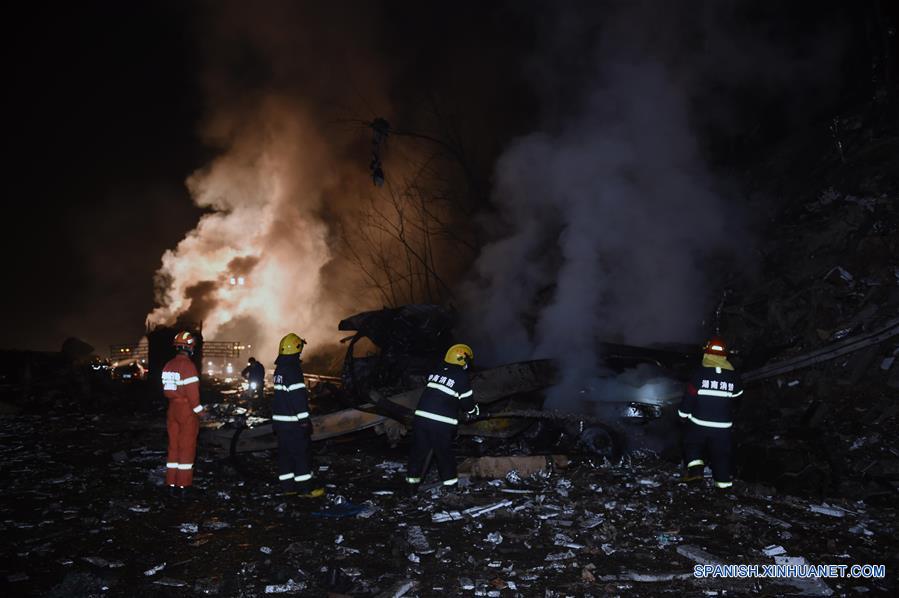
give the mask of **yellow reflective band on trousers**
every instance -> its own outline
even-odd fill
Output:
[[[453,478],[446,480],[442,481],[442,485],[447,486],[454,485],[458,483],[458,478]]]
[[[416,415],[427,419],[453,425],[457,425],[458,421],[455,419],[421,410],[417,410],[413,413]]]
[[[413,484],[417,484],[421,482],[421,478],[419,477],[407,477],[406,479],[407,483]]]
[[[687,466],[689,468],[696,466],[704,465],[704,461],[701,459],[697,459],[688,463]]]
[[[732,422],[716,422],[704,420],[695,417],[691,415],[688,419],[695,424],[703,427],[716,428],[728,428],[732,427]]]
[[[731,482],[720,482],[716,481],[715,484],[718,488],[728,488],[732,486],[734,484]]]

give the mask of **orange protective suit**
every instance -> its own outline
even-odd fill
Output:
[[[166,484],[170,486],[188,487],[192,485],[194,460],[196,453],[197,438],[199,427],[199,413],[204,409],[199,400],[199,377],[195,365],[186,354],[180,353],[170,361],[162,369],[162,379],[164,395],[170,400],[167,415],[167,426],[169,439],[166,478]]]

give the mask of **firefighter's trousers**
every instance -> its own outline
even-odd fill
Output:
[[[704,458],[708,457],[714,480],[719,485],[729,484],[732,480],[732,428],[717,428],[701,426],[691,421],[687,421],[684,433],[684,452],[685,462],[688,466],[705,463]]]
[[[190,407],[186,400],[169,400],[169,406],[167,414],[168,446],[166,477],[166,484],[187,487],[192,485],[199,421],[198,415]]]
[[[278,466],[279,480],[283,491],[287,492],[298,491],[305,492],[311,489],[311,422],[282,422],[274,421],[273,426],[278,444]]]
[[[437,464],[439,476],[444,485],[454,485],[457,481],[457,468],[452,444],[456,433],[457,426],[450,424],[436,421],[419,416],[415,416],[413,423],[412,440],[407,475],[407,481],[414,484],[420,483],[426,473],[425,469],[429,453],[432,451]]]

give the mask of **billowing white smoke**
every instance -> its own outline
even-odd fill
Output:
[[[333,300],[324,296],[320,272],[332,257],[327,241],[328,228],[319,215],[329,178],[329,151],[307,124],[299,107],[282,100],[270,99],[253,112],[241,114],[241,121],[225,123],[230,143],[220,158],[191,176],[187,182],[196,205],[210,210],[176,248],[165,253],[157,277],[157,308],[149,315],[150,324],[172,324],[179,318],[185,321],[202,321],[204,334],[208,339],[233,340],[254,344],[252,352],[267,362],[277,353],[277,342],[285,333],[294,331],[309,339],[312,346],[333,342],[340,313]]]
[[[465,291],[471,329],[492,362],[545,357],[557,358],[562,367],[562,379],[553,396],[572,398],[581,389],[597,386],[598,339],[630,343],[697,340],[710,294],[701,261],[731,244],[726,203],[712,191],[689,126],[687,101],[668,69],[656,61],[621,61],[599,70],[581,109],[553,133],[536,132],[512,144],[497,165],[495,195],[503,233],[483,251],[475,265],[475,277]]]

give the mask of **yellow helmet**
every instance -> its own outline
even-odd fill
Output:
[[[446,363],[458,365],[468,365],[473,359],[473,351],[468,345],[462,344],[456,344],[449,348],[445,355],[444,360]]]
[[[279,355],[292,355],[301,353],[306,342],[305,340],[295,333],[289,333],[281,339],[279,346]]]

